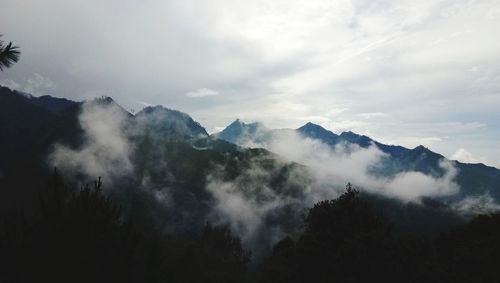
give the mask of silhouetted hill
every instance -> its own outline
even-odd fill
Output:
[[[79,103],[63,98],[60,98],[54,97],[47,95],[43,95],[45,96],[36,97],[32,97],[31,99],[33,104],[37,105],[46,110],[53,113],[60,113]]]

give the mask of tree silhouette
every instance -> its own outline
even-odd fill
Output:
[[[74,191],[66,186],[55,169],[54,174],[47,189],[40,190],[39,207],[34,214],[27,217],[22,213],[14,217],[0,216],[0,282],[239,282],[243,282],[245,278],[246,266],[249,261],[249,253],[243,249],[239,237],[233,236],[227,226],[216,227],[208,225],[194,238],[169,235],[161,230],[132,223],[133,215],[125,214],[114,201],[103,193],[101,178]]]
[[[20,53],[19,48],[18,46],[13,46],[11,41],[6,46],[2,40],[0,40],[0,71],[3,71],[4,68],[9,68],[11,65],[19,60]],[[0,33],[0,37],[2,36]]]
[[[449,232],[442,235],[437,242],[438,246],[440,258],[444,264],[447,272],[451,275],[451,282],[500,282],[500,271],[498,267],[500,262],[500,212],[495,214],[479,215],[472,219],[469,223],[460,226]]]
[[[275,245],[272,255],[264,265],[262,271],[262,282],[444,282],[436,269],[437,265],[430,246],[422,239],[401,238],[395,237],[389,224],[377,214],[370,204],[360,197],[360,193],[348,184],[344,193],[336,199],[323,201],[316,204],[310,210],[305,219],[305,230],[295,242],[288,236]]]
[[[241,240],[237,237],[233,236],[228,226],[213,226],[208,222],[204,228],[199,239],[193,244],[189,248],[184,259],[183,269],[185,269],[184,278],[185,282],[242,282],[245,280],[246,266],[250,260],[250,253],[242,248]]]
[[[305,220],[306,228],[297,245],[299,267],[306,276],[302,277],[303,282],[313,277],[315,282],[328,282],[332,273],[342,282],[354,281],[359,282],[368,281],[374,278],[381,277],[390,272],[392,257],[392,240],[390,228],[375,212],[370,205],[359,197],[359,192],[355,190],[348,183],[345,193],[335,200],[322,201],[316,204],[310,210]]]

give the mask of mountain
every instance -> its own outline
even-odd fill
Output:
[[[4,88],[0,88],[0,130],[4,135],[0,144],[0,215],[8,215],[2,211],[17,211],[21,207],[38,207],[40,191],[49,182],[52,170],[47,158],[57,145],[63,145],[65,152],[78,152],[57,168],[65,178],[65,183],[77,188],[97,177],[100,171],[88,173],[84,168],[90,164],[103,171],[114,170],[121,173],[110,177],[103,175],[103,182],[108,189],[104,192],[113,198],[127,215],[134,215],[134,222],[187,238],[201,230],[207,221],[221,221],[245,236],[245,244],[251,247],[256,258],[270,251],[275,240],[286,234],[294,235],[302,229],[301,223],[306,212],[316,201],[331,197],[344,186],[317,183],[313,169],[290,161],[262,148],[248,148],[241,145],[257,145],[278,135],[286,136],[296,130],[271,130],[259,123],[247,123],[237,120],[221,133],[209,136],[203,127],[187,114],[160,106],[147,107],[135,115],[130,114],[108,96],[85,102],[74,102],[47,97],[42,100]],[[396,199],[390,199],[366,192],[363,196],[377,207],[398,230],[411,230],[434,235],[463,220],[452,209],[434,200],[426,200],[420,204],[408,205]],[[89,142],[87,129],[80,124],[85,111],[94,107],[112,111],[125,119],[122,131],[118,135],[122,140],[115,142],[114,133],[104,131],[104,140],[111,143],[96,149],[97,143]],[[317,125],[309,123],[295,131],[302,135],[321,140],[332,146],[342,142],[357,142],[361,147],[370,138],[350,133],[338,135]],[[403,157],[397,161],[390,161],[386,172],[399,170],[399,162],[409,168],[439,156],[422,147],[411,149],[386,146]],[[483,167],[475,167],[464,176],[472,187],[477,181],[476,175],[489,180],[498,171]],[[127,170],[121,170],[121,159],[114,159],[109,153],[120,152],[131,165]],[[103,115],[89,123],[102,133]],[[102,159],[106,166],[99,166]]]
[[[373,141],[372,139],[368,137],[363,135],[359,135],[353,132],[349,131],[345,132],[342,132],[339,137],[339,141],[343,141],[351,143],[356,144],[362,147],[367,147],[371,145]]]
[[[188,114],[175,110],[170,109],[160,106],[151,106],[146,107],[136,114],[135,119],[140,125],[145,132],[153,133],[164,138],[196,139],[205,138],[209,136],[205,128],[191,118]]]
[[[411,149],[400,146],[382,144],[366,136],[357,134],[349,131],[341,133],[338,137],[337,142],[347,142],[358,145],[365,148],[373,144],[383,152],[389,155],[391,159],[386,159],[381,171],[377,173],[384,175],[393,175],[403,171],[415,171],[434,176],[441,176],[444,170],[439,166],[440,160],[447,160],[444,156],[429,149],[421,145]],[[461,197],[488,194],[498,201],[500,201],[500,170],[496,168],[482,164],[470,164],[457,161],[451,161],[458,170],[458,173],[455,179],[462,189],[459,194]],[[311,126],[311,122],[296,130],[307,137],[319,139],[325,143],[331,144],[331,135],[325,135],[325,129],[318,125]],[[314,129],[314,131],[305,132],[299,130],[308,125],[309,129]]]
[[[67,172],[74,167],[61,165],[57,170],[67,176],[66,183],[77,186],[97,176],[85,173],[85,166],[104,160],[107,165],[103,170],[120,170],[121,162],[108,161],[110,148],[95,148],[96,144],[88,141],[85,131],[80,124],[81,115],[88,108],[105,109],[126,118],[120,138],[125,139],[129,152],[117,151],[134,165],[119,178],[103,180],[117,189],[110,192],[126,213],[133,213],[143,225],[192,235],[192,231],[202,229],[213,209],[214,195],[206,188],[212,186],[217,188],[219,184],[234,184],[258,194],[261,187],[275,190],[276,196],[293,195],[305,200],[304,192],[294,179],[286,177],[291,174],[307,174],[305,168],[295,163],[282,161],[274,154],[264,149],[244,149],[226,141],[210,137],[204,128],[187,114],[159,106],[145,108],[135,115],[127,113],[108,96],[85,102],[74,102],[65,110],[56,111],[32,102],[33,97],[3,88],[0,94],[0,127],[6,138],[0,140],[0,189],[0,211],[16,211],[21,207],[37,208],[39,191],[50,178],[52,169],[47,158],[57,144],[64,145],[64,151],[77,151],[68,162],[76,165],[77,172]],[[270,213],[269,219],[261,222],[275,225],[277,220],[284,231],[293,231],[302,217],[302,209],[294,209],[285,204],[281,206],[288,214]],[[123,144],[123,140],[115,144],[113,133],[104,133],[106,141],[112,140],[111,146]],[[250,172],[257,167],[266,174],[257,179]],[[102,132],[101,123],[107,122],[97,119],[90,124]],[[301,181],[305,184],[309,179],[301,176]],[[270,233],[261,237],[272,237]]]
[[[78,119],[81,103],[49,96],[35,97],[5,88],[0,86],[0,131],[1,135],[0,146],[0,192],[0,210],[12,207],[21,207],[20,202],[26,201],[28,195],[33,195],[33,184],[45,182],[46,170],[46,156],[51,150],[53,145],[60,142],[73,146],[80,144],[82,131]],[[11,187],[14,182],[18,185],[16,190],[3,189]]]
[[[56,144],[62,144],[71,149],[78,149],[84,146],[85,141],[84,130],[81,125],[79,118],[85,107],[93,108],[97,106],[106,109],[110,109],[125,119],[124,126],[129,128],[140,124],[143,133],[152,133],[179,140],[204,138],[208,139],[208,135],[205,129],[186,114],[178,111],[167,109],[160,106],[146,108],[135,116],[129,113],[109,97],[101,97],[87,101],[80,102],[49,96],[36,97],[0,86],[0,131],[2,137],[0,141],[0,188],[12,187],[16,183],[17,190],[0,190],[0,210],[10,207],[20,207],[20,202],[36,198],[36,194],[31,190],[38,184],[46,182],[46,177],[50,171],[47,161],[48,155],[53,151]],[[204,144],[205,148],[216,148],[220,150],[236,150],[234,146],[224,145],[224,142],[215,142],[207,139]],[[128,131],[128,135],[132,136],[140,133]]]
[[[232,143],[241,145],[246,143],[250,141],[254,142],[258,142],[264,139],[266,134],[269,130],[262,124],[257,122],[251,123],[245,123],[238,119],[237,119],[228,126],[222,131],[214,135],[215,138],[221,139]]]
[[[22,156],[32,156],[45,151],[50,147],[50,145],[60,139],[67,139],[70,137],[65,133],[73,131],[79,127],[77,119],[81,103],[71,101],[48,96],[38,97],[29,96],[9,89],[4,87],[0,87],[0,131],[2,134],[2,145],[0,148],[0,154],[3,158],[0,161],[0,169],[6,165],[21,159]]]
[[[30,96],[29,98],[31,103],[40,107],[52,113],[61,113],[66,110],[70,108],[76,104],[75,102],[64,98],[59,98],[48,95],[43,95],[45,96],[36,97]]]
[[[338,143],[340,137],[332,132],[327,130],[320,126],[309,122],[295,130],[299,133],[304,136],[320,140],[329,145],[334,145]]]
[[[337,144],[344,143],[353,144],[362,148],[366,148],[373,145],[387,155],[377,167],[372,169],[371,173],[378,176],[394,176],[400,172],[414,171],[437,177],[443,176],[445,172],[440,165],[441,160],[447,160],[443,155],[436,153],[421,145],[411,149],[400,146],[383,144],[364,135],[360,135],[348,130],[338,135],[316,124],[309,122],[293,131],[304,137],[318,140],[334,148]],[[489,195],[500,203],[500,170],[483,164],[469,164],[456,161],[450,161],[459,170],[455,180],[462,189],[457,197]],[[270,140],[284,130],[267,129],[263,125],[254,123],[246,124],[236,120],[221,132],[214,136],[242,146],[250,144],[257,146],[266,147]]]

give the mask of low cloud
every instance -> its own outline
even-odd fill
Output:
[[[21,80],[15,81],[11,79],[4,79],[0,80],[0,84],[14,90],[37,96],[46,95],[51,95],[57,88],[55,83],[49,78],[42,75],[38,73],[33,73],[31,76],[25,77]]]
[[[500,206],[495,201],[489,194],[484,194],[484,195],[468,197],[464,199],[453,204],[453,209],[458,212],[465,215],[475,215],[479,214],[492,213],[500,210]]]
[[[248,168],[241,173],[236,179],[228,181],[217,168],[207,177],[207,191],[211,193],[215,202],[212,208],[212,218],[221,223],[229,223],[233,231],[242,238],[244,244],[259,254],[259,249],[271,247],[285,235],[295,233],[301,229],[302,218],[308,209],[319,201],[336,198],[343,192],[346,184],[351,181],[357,189],[405,202],[420,203],[424,197],[433,197],[452,196],[460,190],[454,181],[457,171],[450,162],[442,161],[440,166],[444,173],[440,178],[413,171],[404,171],[391,177],[372,175],[373,169],[383,165],[384,161],[388,156],[373,145],[367,148],[362,148],[354,144],[342,143],[332,147],[315,139],[306,138],[291,130],[275,131],[265,139],[266,130],[258,127],[256,136],[260,137],[260,142],[243,135],[241,142],[246,142],[245,147],[263,147],[277,154],[269,156],[266,164],[278,164],[278,168],[286,167],[286,164],[295,164],[288,173],[281,176],[282,184],[270,186],[277,173],[275,167],[262,168],[263,160],[258,158],[252,159]],[[273,217],[281,221],[272,221]]]
[[[235,179],[227,180],[221,167],[215,168],[207,178],[207,191],[213,196],[214,202],[210,216],[211,221],[217,224],[229,224],[233,232],[240,236],[245,246],[249,247],[253,252],[253,259],[258,258],[271,249],[272,245],[288,234],[298,231],[302,222],[303,213],[312,203],[307,200],[307,194],[311,188],[308,184],[312,184],[307,171],[302,167],[288,167],[289,163],[283,160],[276,159],[272,156],[259,156],[251,159],[249,168],[245,170]],[[283,178],[279,185],[275,184],[278,178]],[[286,175],[282,171],[284,167],[288,168]],[[263,164],[274,164],[264,168]]]
[[[424,197],[436,197],[456,194],[459,190],[458,186],[454,181],[457,171],[449,161],[441,161],[440,166],[444,173],[440,178],[414,171],[403,171],[391,177],[372,175],[373,170],[383,166],[388,156],[374,145],[364,148],[348,143],[341,143],[332,148],[318,140],[303,137],[294,131],[282,131],[277,133],[268,141],[261,145],[269,150],[298,163],[308,166],[318,182],[324,187],[328,184],[338,187],[343,187],[347,182],[351,182],[362,189],[374,193],[382,194],[387,197],[396,198],[408,202],[419,202]],[[317,200],[326,197],[336,197],[335,193],[326,191],[318,194]]]
[[[451,159],[466,163],[487,163],[484,157],[477,157],[467,150],[463,148],[459,148],[451,157]]]
[[[137,101],[137,103],[145,107],[151,106],[155,106],[153,104],[143,101]]]
[[[101,104],[94,101],[84,103],[79,119],[80,124],[84,132],[84,141],[81,147],[76,149],[60,144],[55,145],[53,153],[49,156],[49,160],[52,165],[63,168],[69,172],[73,172],[86,175],[89,178],[95,178],[101,176],[108,180],[113,180],[123,176],[132,172],[133,168],[130,158],[132,148],[123,130],[126,116],[126,112],[114,104]]]
[[[409,172],[403,172],[398,174],[393,178],[388,180],[384,187],[382,187],[383,193],[389,196],[394,196],[405,201],[413,201],[418,200],[423,197],[437,197],[453,195],[459,192],[459,186],[453,181],[457,174],[457,169],[449,161],[441,160],[439,166],[444,172],[443,176],[438,178],[418,172],[413,171]]]

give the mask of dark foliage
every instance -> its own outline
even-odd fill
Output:
[[[304,231],[294,239],[286,237],[275,245],[271,256],[251,270],[252,274],[247,277],[250,254],[242,248],[241,239],[232,235],[228,226],[212,226],[208,222],[198,235],[191,237],[164,234],[160,230],[131,221],[133,215],[123,214],[120,207],[102,193],[102,183],[100,179],[75,191],[67,189],[56,172],[47,189],[41,191],[37,211],[29,217],[24,212],[13,215],[3,214],[0,220],[0,282],[243,282],[251,280],[263,282],[498,282],[500,278],[498,267],[500,252],[500,214],[478,216],[467,224],[458,226],[434,240],[419,234],[396,234],[386,220],[348,184],[345,193],[335,200],[321,201],[311,208],[304,220]]]
[[[242,247],[239,238],[233,236],[227,227],[214,227],[207,225],[201,234],[195,240],[191,241],[164,234],[155,229],[142,227],[126,219],[117,205],[102,193],[102,184],[100,178],[92,186],[86,185],[76,192],[72,192],[65,187],[56,173],[48,189],[40,195],[40,207],[35,216],[29,217],[20,214],[13,218],[0,219],[0,282],[243,282],[249,255]]]
[[[346,192],[336,200],[318,202],[311,210],[305,220],[305,232],[295,241],[288,236],[275,245],[272,256],[263,264],[260,277],[261,282],[500,282],[500,273],[498,266],[500,258],[500,214],[478,216],[469,223],[462,225],[434,240],[425,237],[420,234],[401,235],[393,232],[384,219],[379,217],[369,204],[360,198],[359,193],[348,186]]]
[[[184,267],[190,267],[185,274],[184,282],[243,282],[245,278],[246,265],[250,259],[250,254],[242,248],[240,239],[232,235],[230,230],[227,226],[215,227],[207,223],[198,242],[190,246],[186,255]]]
[[[441,259],[445,265],[447,271],[450,275],[453,282],[500,282],[500,269],[498,268],[500,263],[500,214],[496,214],[476,216],[470,223],[458,227],[452,231],[443,235],[438,241],[439,245]]]
[[[17,46],[12,45],[12,41],[7,44],[3,44],[5,43],[1,40],[0,41],[0,71],[3,71],[4,68],[8,68],[14,63],[18,61],[19,59],[20,54],[19,47]],[[1,34],[0,37],[2,36]]]
[[[385,279],[395,275],[391,269],[395,264],[396,256],[394,247],[396,243],[392,237],[390,227],[381,219],[377,215],[369,204],[359,198],[359,193],[348,185],[346,192],[337,199],[317,203],[309,212],[305,220],[305,230],[295,244],[287,237],[276,246],[273,257],[282,265],[276,268],[271,265],[266,272],[272,278],[265,281],[296,282],[330,282],[333,278],[341,282],[366,282],[376,278]]]

